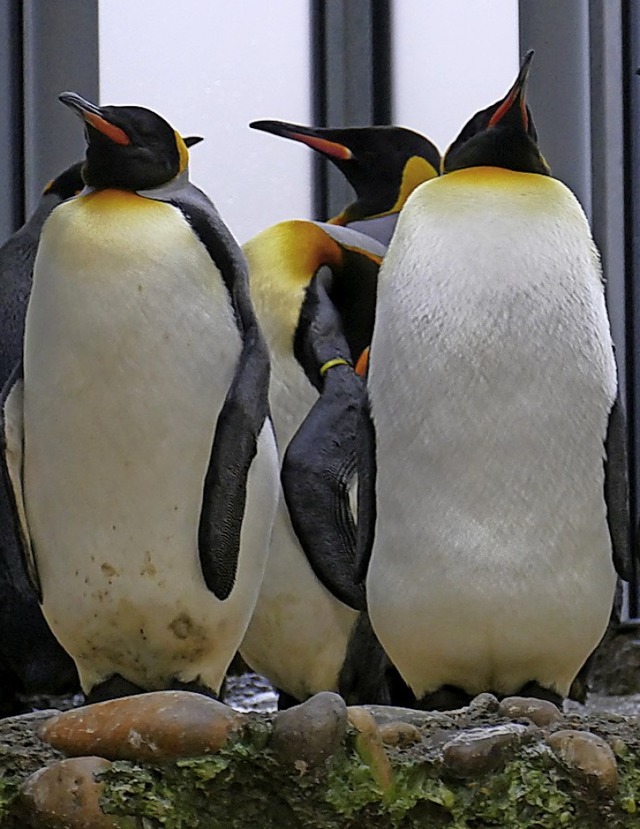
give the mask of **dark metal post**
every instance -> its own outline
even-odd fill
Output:
[[[81,158],[85,150],[82,130],[67,108],[58,102],[59,93],[66,90],[76,91],[92,100],[97,101],[99,92],[98,17],[98,0],[23,0],[24,30],[24,152],[25,186],[27,213],[33,209],[46,182],[68,165]]]
[[[0,111],[4,115],[0,120],[0,180],[4,183],[0,195],[0,245],[24,220],[22,142],[23,128],[22,105],[22,12],[21,5],[13,0],[0,0],[0,32],[3,36],[4,47],[0,51]]]
[[[390,0],[311,0],[311,39],[313,51],[312,61],[314,105],[314,120],[317,125],[337,127],[391,123]],[[323,159],[317,159],[314,163],[315,202],[314,211],[317,218],[324,219],[339,212],[352,196],[349,184]]]

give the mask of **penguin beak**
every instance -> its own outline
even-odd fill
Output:
[[[72,92],[64,92],[59,95],[59,100],[64,104],[69,107],[84,120],[84,122],[115,143],[124,146],[132,144],[130,137],[119,127],[113,124],[105,117],[103,112],[100,107],[88,101],[77,94]]]
[[[300,142],[325,155],[338,160],[350,160],[353,156],[352,151],[345,145],[321,137],[322,128],[315,129],[285,122],[270,120],[261,120],[250,122],[249,127]]]
[[[199,136],[188,136],[182,138],[186,146],[189,148],[203,141],[203,137]]]
[[[517,102],[519,105],[522,125],[525,131],[528,129],[528,117],[525,99],[525,88],[531,62],[534,54],[534,50],[529,50],[522,62],[519,73],[513,85],[503,100],[489,120],[488,127],[493,127],[503,120],[513,109]]]

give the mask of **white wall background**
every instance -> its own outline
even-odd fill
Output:
[[[245,0],[236,4],[223,0],[173,0],[101,0],[99,7],[101,104],[142,104],[158,111],[182,134],[202,134],[206,140],[191,151],[191,178],[211,196],[230,228],[241,242],[279,219],[311,216],[311,152],[304,146],[248,129],[249,120],[272,118],[311,124],[308,1],[304,0]],[[503,96],[516,75],[519,61],[517,0],[393,0],[395,122],[429,135],[443,151],[474,112]]]
[[[183,135],[200,134],[206,139],[191,150],[191,179],[209,195],[240,243],[274,222],[288,218],[310,216],[311,207],[311,151],[295,143],[247,128],[249,120],[272,118],[310,124],[310,77],[308,3],[303,0],[244,0],[235,4],[222,0],[108,0],[101,0],[99,7],[100,65],[100,104],[137,104],[157,111]]]
[[[519,65],[518,38],[518,0],[393,0],[393,29],[394,115],[395,122],[429,136],[443,152],[474,113],[502,97],[515,79]]]

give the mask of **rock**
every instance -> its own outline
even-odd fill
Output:
[[[41,738],[68,756],[97,755],[113,760],[155,761],[202,755],[218,751],[226,742],[230,734],[245,723],[246,717],[220,702],[196,693],[184,691],[159,691],[107,701],[64,712],[46,722],[39,731]]]
[[[370,712],[363,707],[352,706],[347,709],[348,720],[350,724],[357,732],[355,746],[359,756],[370,768],[372,776],[385,795],[391,790],[393,775],[389,759],[385,751],[382,739],[376,721]]]
[[[410,746],[419,742],[422,740],[422,735],[419,729],[414,725],[400,721],[394,721],[380,726],[379,731],[382,742],[387,745],[402,747]]]
[[[528,730],[524,725],[511,723],[506,725],[472,729],[461,733],[446,743],[442,749],[443,762],[448,771],[459,777],[478,776],[499,769],[504,763],[506,750],[521,743]]]
[[[547,743],[564,764],[569,768],[579,772],[587,777],[589,781],[597,786],[604,792],[612,794],[616,791],[618,780],[617,762],[613,751],[607,742],[598,736],[586,731],[562,730],[549,735],[546,739]]]
[[[392,722],[400,722],[408,723],[420,728],[427,725],[433,728],[440,728],[447,729],[455,727],[456,720],[451,714],[435,711],[424,711],[393,706],[367,705],[367,709],[371,712],[379,726]]]
[[[44,829],[120,829],[135,825],[131,819],[108,816],[101,811],[99,801],[103,788],[103,783],[96,780],[94,774],[111,767],[111,762],[99,757],[82,757],[63,760],[36,772],[24,782],[19,795],[19,804],[26,824]]]
[[[640,626],[631,624],[618,628],[610,627],[601,643],[591,658],[589,669],[589,685],[591,691],[598,694],[615,695],[628,695],[640,693]]]
[[[495,714],[498,711],[499,703],[497,699],[493,694],[485,692],[478,695],[469,703],[468,709],[469,715],[476,717],[482,717]]]
[[[294,765],[302,773],[323,763],[334,754],[346,735],[347,721],[347,709],[344,700],[337,694],[330,692],[320,692],[303,703],[278,713],[274,718],[270,746],[280,760]]]
[[[505,698],[499,703],[498,715],[514,720],[519,719],[528,719],[536,725],[542,728],[563,720],[562,712],[551,701],[526,697],[513,696]]]

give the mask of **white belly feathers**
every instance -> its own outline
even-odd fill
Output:
[[[236,585],[226,603],[219,602],[203,583],[198,559],[197,534],[203,487],[217,416],[227,393],[241,349],[241,340],[219,272],[177,208],[117,191],[101,191],[65,204],[53,213],[45,227],[36,264],[25,344],[25,493],[28,519],[44,593],[44,612],[57,636],[77,661],[85,688],[105,678],[119,661],[122,675],[148,688],[160,687],[168,669],[186,681],[200,676],[211,687],[218,688],[230,657],[216,655],[220,638],[239,642],[248,620],[266,558],[266,538],[259,553],[246,551],[244,528]],[[261,455],[274,452],[272,435],[263,429],[256,466],[264,465]],[[251,469],[248,502],[257,499]],[[259,511],[258,522],[269,519]]]
[[[540,176],[493,171],[493,179],[485,167],[486,182],[466,184],[478,171],[460,171],[421,186],[403,212],[380,274],[377,317],[371,353],[369,385],[377,443],[377,526],[367,585],[372,620],[376,633],[418,696],[448,683],[469,689],[512,693],[530,679],[566,694],[569,683],[602,634],[609,616],[615,579],[603,492],[603,445],[616,387],[616,373],[597,257],[581,208],[563,184]]]

